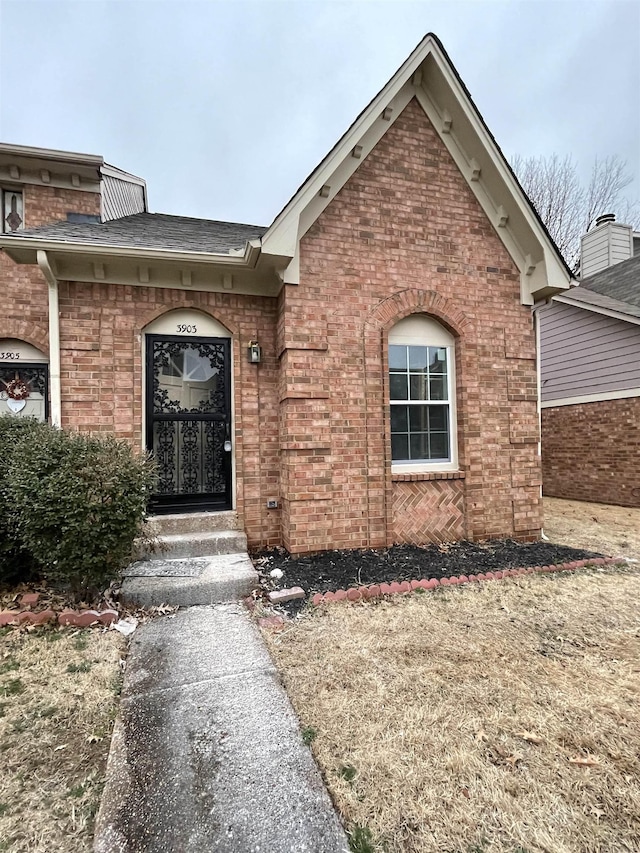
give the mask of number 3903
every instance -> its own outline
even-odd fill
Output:
[[[197,324],[177,324],[177,332],[184,334],[197,334]]]

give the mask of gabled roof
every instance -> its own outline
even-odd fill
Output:
[[[198,261],[268,271],[286,283],[299,283],[299,241],[406,107],[413,98],[420,104],[521,273],[521,300],[525,305],[567,289],[574,278],[512,171],[436,35],[427,35],[301,186],[269,228],[149,214],[138,214],[99,225],[67,223],[0,237],[0,244],[16,261],[33,263],[38,251],[105,256],[110,250],[138,258],[145,253],[181,260],[179,253],[198,253]]]
[[[236,251],[243,251],[247,242],[258,238],[266,231],[265,227],[161,214],[139,213],[106,222],[61,222],[16,232],[12,236],[24,239],[37,239],[85,245],[176,250],[174,251],[226,254]]]
[[[521,272],[522,300],[528,302],[568,288],[573,276],[486,125],[438,38],[429,32],[386,85],[363,111],[320,164],[309,176],[271,225],[262,239],[262,251],[282,259],[294,258],[284,273],[284,281],[298,282],[297,254],[299,241],[412,99],[417,98]]]

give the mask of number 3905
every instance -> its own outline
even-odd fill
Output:
[[[197,326],[194,324],[177,324],[177,332],[184,334],[197,334]]]

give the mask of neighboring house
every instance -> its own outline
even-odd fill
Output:
[[[630,506],[640,506],[640,234],[607,216],[599,218],[595,228],[582,239],[582,266],[585,276],[579,286],[553,298],[540,314],[543,489],[546,495]]]
[[[143,182],[90,157],[6,146],[0,149],[0,183],[26,228],[15,231],[7,218],[0,244],[7,253],[2,268],[5,303],[0,325],[3,376],[22,375],[57,425],[111,432],[155,453],[161,479],[151,507],[156,511],[236,510],[252,546],[283,545],[293,553],[335,548],[381,547],[394,543],[511,536],[524,541],[537,538],[541,528],[539,433],[533,303],[569,287],[570,273],[515,178],[439,41],[429,34],[351,126],[268,228],[147,213]]]

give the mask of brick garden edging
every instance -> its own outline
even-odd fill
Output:
[[[337,601],[358,601],[390,595],[413,593],[416,589],[428,590],[443,586],[453,586],[466,583],[500,579],[533,574],[575,570],[579,568],[608,565],[626,565],[624,558],[596,558],[551,565],[493,571],[471,575],[427,579],[375,584],[368,586],[352,587],[347,590],[341,589],[334,592],[318,593],[314,594],[311,601],[314,606]]]
[[[79,627],[87,627],[94,624],[109,626],[120,618],[117,611],[112,609],[101,611],[83,609],[78,611],[66,608],[62,611],[57,613],[51,609],[47,609],[40,611],[34,611],[29,609],[37,604],[40,597],[39,593],[27,593],[21,597],[20,602],[23,608],[28,609],[0,611],[0,627],[25,624],[40,625],[56,622],[62,626]]]

